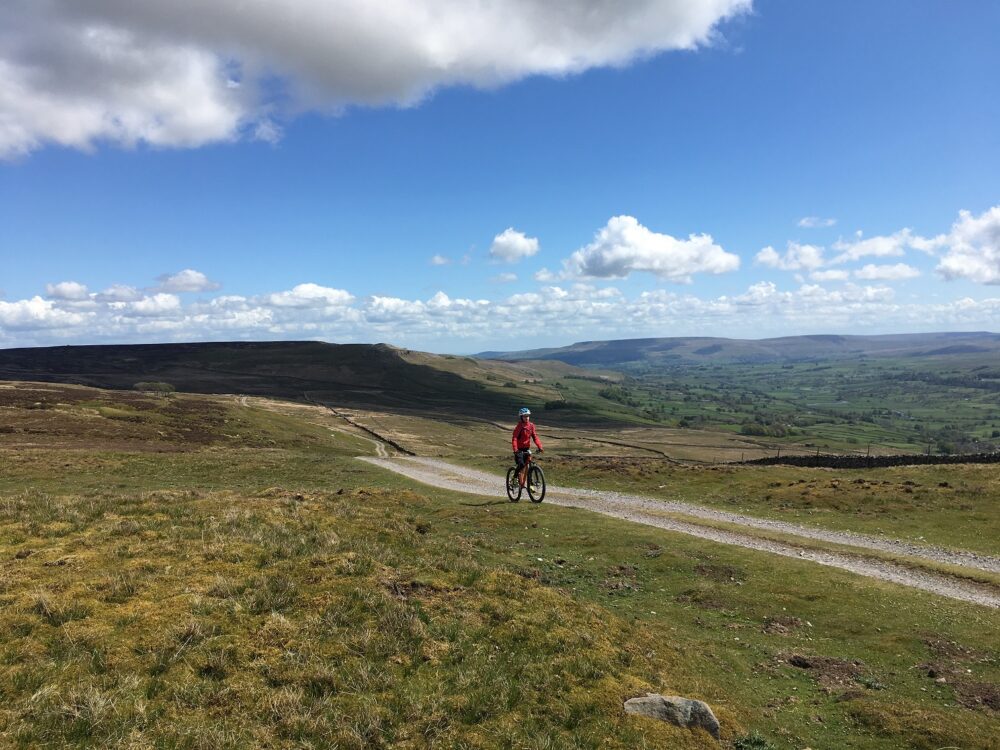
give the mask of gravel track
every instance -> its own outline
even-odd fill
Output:
[[[1000,572],[1000,559],[968,552],[953,551],[847,532],[827,531],[711,509],[704,506],[607,491],[562,488],[549,486],[545,501],[558,505],[584,509],[634,522],[695,536],[713,541],[800,559],[915,588],[951,598],[1000,609],[1000,594],[994,587],[864,556],[864,550],[882,551],[991,572]],[[400,457],[390,458],[358,457],[365,461],[433,486],[472,494],[502,497],[503,478],[483,471],[448,464],[438,459],[419,457]],[[858,554],[823,551],[715,528],[667,517],[662,513],[678,513],[689,517],[731,523],[860,548]]]

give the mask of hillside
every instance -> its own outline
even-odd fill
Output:
[[[376,454],[371,441],[324,408],[269,399],[180,394],[168,396],[19,381],[0,388],[0,496],[4,653],[0,669],[0,746],[62,748],[422,748],[648,748],[790,750],[827,747],[879,750],[995,749],[1000,659],[994,639],[1000,611],[866,578],[804,560],[767,554],[550,504],[507,503],[498,482],[496,500],[413,483],[354,457]],[[995,472],[979,467],[940,467],[837,475],[810,469],[686,467],[576,454],[570,435],[545,456],[553,481],[592,486],[615,481],[768,517],[867,532],[884,525],[897,537],[996,552]],[[622,701],[648,692],[696,697],[712,705],[722,725],[721,744],[706,733],[624,714]],[[411,420],[406,427],[424,445],[436,437]]]
[[[579,366],[598,366],[611,367],[634,363],[661,365],[716,363],[767,363],[859,358],[933,357],[961,354],[1000,354],[1000,334],[984,332],[862,336],[814,335],[752,340],[702,337],[654,338],[579,342],[565,347],[509,352],[482,352],[476,356],[486,359],[521,360],[556,360]]]
[[[379,406],[405,409],[419,403],[420,409],[474,410],[486,405],[510,411],[515,397],[500,390],[504,381],[519,376],[523,366],[492,365],[490,371],[508,371],[504,377],[495,375],[496,387],[491,388],[485,372],[478,372],[480,380],[462,375],[447,359],[424,354],[418,359],[410,353],[384,344],[338,344],[294,342],[248,342],[59,347],[0,350],[0,379],[68,383],[115,389],[130,389],[140,381],[164,382],[183,392],[211,394],[234,393],[326,401],[340,405]],[[467,365],[466,370],[481,370]]]

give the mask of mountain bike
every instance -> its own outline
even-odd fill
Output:
[[[535,503],[541,503],[545,497],[546,485],[544,474],[540,466],[533,459],[531,449],[525,452],[525,465],[524,469],[527,473],[526,488],[531,501]],[[506,489],[508,497],[511,502],[518,502],[521,497],[522,488],[519,481],[519,469],[516,464],[508,469],[506,477]]]

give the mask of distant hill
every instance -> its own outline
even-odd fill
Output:
[[[702,337],[654,338],[580,342],[565,347],[509,352],[481,352],[477,357],[510,361],[539,360],[556,360],[573,365],[612,367],[632,364],[673,365],[708,363],[759,363],[859,358],[916,357],[936,357],[969,354],[1000,354],[1000,334],[987,332],[967,332],[863,336],[851,335],[813,335],[753,340]]]
[[[514,394],[491,388],[475,362],[410,352],[382,344],[332,344],[317,342],[236,342],[145,345],[69,346],[0,350],[0,380],[21,380],[69,383],[125,390],[142,381],[167,382],[180,391],[211,394],[230,393],[271,396],[301,400],[309,398],[344,406],[437,409],[450,412],[478,413],[486,406],[513,412]],[[489,372],[508,370],[519,374],[523,367],[498,363],[482,363]],[[463,365],[471,377],[462,375],[456,361]],[[490,379],[504,382],[497,374]]]

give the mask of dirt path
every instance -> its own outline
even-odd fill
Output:
[[[1000,572],[1000,560],[984,555],[913,545],[906,542],[844,532],[828,531],[720,511],[691,504],[613,492],[550,487],[545,501],[558,505],[584,509],[627,520],[719,542],[810,561],[953,598],[1000,609],[1000,593],[993,587],[865,556],[865,551],[883,551],[985,571]],[[427,484],[461,492],[498,497],[502,493],[503,477],[445,463],[439,459],[415,457],[385,458],[361,457],[366,461]],[[732,523],[803,537],[803,546],[700,525],[695,519]],[[807,547],[807,538],[857,547],[858,554],[832,552]],[[688,521],[669,517],[667,513],[682,514],[693,519]]]

